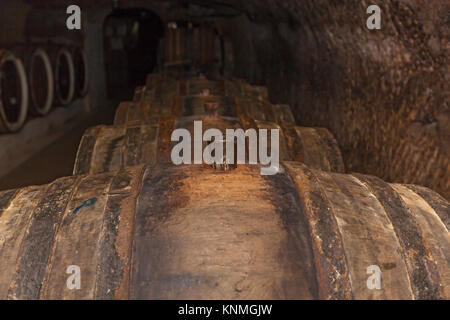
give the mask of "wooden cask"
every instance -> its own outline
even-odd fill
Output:
[[[172,77],[161,74],[147,76],[147,86],[137,88],[132,102],[121,103],[117,109],[114,124],[120,128],[106,130],[105,132],[115,131],[110,138],[102,134],[97,138],[88,139],[98,139],[107,145],[101,147],[121,153],[127,153],[127,147],[122,145],[116,140],[119,135],[124,142],[124,126],[129,128],[150,125],[157,125],[161,121],[175,123],[176,119],[183,117],[196,116],[200,120],[205,121],[204,117],[228,117],[238,121],[244,130],[253,129],[280,129],[280,159],[285,160],[301,161],[315,168],[329,171],[344,172],[345,168],[339,148],[334,138],[328,130],[323,128],[305,128],[296,126],[294,117],[288,105],[273,105],[269,103],[265,94],[266,90],[255,89],[255,93],[249,94],[244,93],[251,91],[252,85],[245,86],[241,81],[230,81],[223,79],[211,80],[201,75],[177,80]],[[95,156],[96,152],[89,149],[94,154],[92,167],[98,168],[93,170],[90,165],[81,169],[76,166],[74,172],[93,173],[116,170],[125,164],[117,163],[98,164]],[[78,157],[85,158],[84,149],[80,144],[80,152]],[[174,147],[170,142],[170,131],[169,138],[163,143],[168,143],[167,148]],[[136,165],[145,162],[136,155]],[[168,126],[167,130],[175,130],[174,126]],[[123,159],[119,154],[115,159]],[[233,123],[229,128],[235,128]]]
[[[139,92],[139,96],[134,95],[137,99],[141,99],[145,97],[157,96],[158,97],[167,94],[198,95],[202,94],[206,91],[213,95],[217,95],[234,96],[242,98],[269,102],[267,88],[260,86],[253,86],[240,79],[227,79],[213,74],[207,75],[197,71],[192,72],[181,72],[176,75],[162,72],[148,75],[145,86],[138,87]]]
[[[216,47],[216,40],[218,37],[213,27],[204,25],[192,29],[190,35],[190,48],[191,62],[194,67],[209,67],[213,66],[216,62],[216,51],[220,50],[220,47]]]
[[[214,72],[220,72],[223,64],[222,60],[223,44],[213,25],[194,25],[193,23],[180,21],[169,23],[166,28],[164,41],[159,42],[161,46],[165,48],[159,52],[165,56],[159,58],[165,68],[184,67],[183,69],[199,69],[205,72],[213,71]]]
[[[23,125],[25,123],[28,111],[29,98],[28,91],[28,85],[26,72],[22,61],[14,55],[11,51],[0,49],[0,132],[14,132],[20,129]]]
[[[278,175],[261,176],[259,166],[238,165],[236,169],[224,172],[205,165],[177,166],[167,164],[131,167],[98,175],[81,175],[59,179],[48,185],[0,192],[0,299],[332,299],[448,299],[450,294],[449,260],[450,242],[448,227],[450,204],[432,191],[422,187],[388,184],[375,177],[360,175],[347,175],[314,170],[296,162],[284,162]],[[79,290],[68,287],[72,268],[78,268],[82,282]],[[372,287],[370,270],[379,270],[382,283],[377,290]]]
[[[272,105],[266,104],[266,109],[252,109],[253,113],[249,113],[231,97],[205,95],[203,96],[184,96],[174,100],[171,107],[163,103],[152,103],[145,99],[138,102],[122,102],[117,111],[113,126],[101,126],[88,130],[84,135],[81,141],[75,162],[74,174],[91,174],[117,170],[128,165],[153,164],[158,161],[171,162],[170,151],[175,145],[171,140],[172,132],[178,128],[191,128],[195,120],[201,120],[205,131],[210,128],[218,128],[225,137],[226,129],[255,129],[258,133],[260,129],[279,129],[280,160],[302,161],[313,168],[344,173],[345,169],[339,148],[334,138],[326,128],[306,128],[297,126],[293,123],[283,119],[293,118],[288,106],[276,106],[272,109]],[[269,142],[269,151],[271,147]]]
[[[55,93],[53,67],[49,56],[45,47],[39,46],[21,44],[19,45],[12,45],[11,50],[23,63],[27,75],[29,99],[29,111],[32,116],[45,116],[50,112],[53,105]]]
[[[332,134],[325,128],[312,128],[297,126],[289,105],[272,105],[267,100],[251,98],[235,98],[238,117],[246,130],[251,128],[258,129],[279,129],[281,134],[281,147],[284,155],[283,159],[302,162],[313,168],[328,171],[341,172],[345,172],[345,168],[342,156],[337,142]]]
[[[76,82],[75,67],[73,57],[73,53],[68,46],[55,45],[51,45],[47,47],[50,56],[54,74],[55,92],[55,104],[58,106],[66,106],[72,102],[75,96],[76,91]]]
[[[188,64],[186,49],[187,47],[187,29],[175,26],[175,27],[166,28],[164,44],[165,48],[164,53],[164,66],[184,65]]]

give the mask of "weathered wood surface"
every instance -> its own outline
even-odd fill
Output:
[[[95,175],[62,178],[46,186],[0,192],[0,298],[5,299],[448,299],[450,286],[449,268],[450,238],[448,227],[449,204],[431,190],[409,185],[388,184],[375,177],[360,175],[346,175],[315,170],[297,162],[284,162],[280,173],[274,176],[261,176],[259,166],[240,165],[234,170],[223,172],[206,165],[174,166],[169,164],[128,167],[122,170]],[[367,268],[373,264],[381,269],[381,289],[371,291],[367,286]],[[73,264],[81,269],[81,289],[68,290],[66,269]]]
[[[75,162],[74,174],[93,174],[119,170],[127,166],[134,166],[140,164],[152,164],[156,163],[158,150],[158,146],[163,143],[157,141],[163,139],[163,134],[160,134],[160,124],[153,125],[144,125],[132,127],[120,126],[98,126],[87,130],[82,139],[80,144]]]

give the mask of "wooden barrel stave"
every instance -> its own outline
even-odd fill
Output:
[[[115,126],[98,126],[87,131],[83,137],[79,147],[75,163],[74,174],[92,174],[115,171],[127,166],[135,166],[141,164],[152,164],[156,163],[156,159],[158,147],[159,129],[159,124],[154,125],[143,125],[135,127]]]
[[[109,188],[112,183],[115,174],[108,173],[102,175],[79,177],[75,184],[76,191],[66,203],[67,208],[60,220],[60,227],[58,231],[58,236],[54,238],[52,259],[52,263],[51,267],[47,273],[42,288],[39,293],[43,299],[57,299],[61,297],[65,299],[94,299],[95,281],[97,275],[98,259],[100,255],[99,248],[92,243],[99,243],[101,238],[105,209],[108,199]],[[84,276],[82,290],[67,290],[67,274],[63,274],[58,270],[64,270],[71,265],[77,265],[84,271],[82,275]],[[92,204],[88,207],[80,207],[84,202],[90,200]],[[78,250],[74,249],[74,244],[77,244]]]
[[[8,200],[0,212],[0,265],[2,272],[0,275],[0,299],[6,299],[8,294],[9,287],[13,278],[17,257],[21,247],[21,243],[26,233],[28,223],[33,213],[34,208],[39,200],[43,195],[45,191],[45,187],[28,187],[12,193],[8,192],[2,192],[0,198],[3,198],[5,193],[8,195]]]
[[[97,141],[97,137],[101,129],[101,126],[96,126],[98,127],[91,128],[85,131],[84,135],[83,135],[79,146],[77,152],[74,168],[74,174],[89,173],[91,169],[91,160],[93,156],[94,149],[96,141]]]
[[[357,180],[353,176],[332,175],[322,172],[315,172],[331,206],[341,232],[352,282],[352,290],[355,299],[412,299],[406,266],[400,253],[400,246],[387,216],[378,200]],[[379,290],[370,290],[367,286],[367,268],[372,265],[379,266],[383,271],[383,284]],[[391,265],[396,267],[386,271]]]
[[[439,284],[434,281],[434,277],[428,278],[429,267],[435,264],[429,250],[425,244],[423,232],[420,227],[423,226],[413,215],[414,207],[414,203],[406,202],[399,190],[395,185],[390,186],[379,178],[355,174],[356,177],[366,185],[377,198],[383,206],[393,226],[393,228],[402,246],[402,251],[408,270],[410,276],[411,286],[415,297],[422,299],[429,299],[434,297],[438,294]]]
[[[48,186],[40,199],[36,203],[28,225],[27,231],[21,242],[20,255],[15,264],[17,272],[14,275],[8,291],[8,299],[38,299],[41,286],[46,275],[46,267],[49,263],[52,252],[53,242],[62,217],[65,211],[66,205],[73,193],[77,178],[72,177],[57,180]],[[35,263],[38,258],[40,263]]]
[[[431,190],[427,188],[421,186],[415,185],[407,185],[407,187],[424,199],[433,209],[439,217],[449,231],[450,228],[450,205],[448,201],[438,194]]]
[[[0,297],[12,299],[321,299],[447,299],[449,284],[448,272],[449,232],[430,204],[407,186],[388,184],[371,176],[338,174],[311,169],[298,162],[284,162],[280,173],[274,176],[261,176],[258,166],[239,165],[234,171],[222,172],[207,166],[175,166],[168,164],[149,166],[126,167],[118,171],[91,176],[79,176],[59,179],[50,185],[0,193],[0,229],[7,238],[0,247],[0,263],[3,271],[0,275]],[[68,276],[66,270],[71,264],[81,267],[83,284],[80,290],[69,290],[66,285]],[[378,265],[382,272],[381,290],[370,290],[367,286],[369,265]],[[408,226],[414,225],[409,234],[402,234],[403,222]],[[441,199],[432,192],[426,190],[429,198]]]
[[[328,171],[336,171],[337,168],[332,168],[330,164],[329,157],[330,156],[326,149],[321,145],[322,138],[320,137],[316,128],[307,128],[303,127],[295,126],[293,131],[287,131],[290,133],[294,133],[293,138],[294,142],[291,149],[293,153],[293,159],[303,159],[302,163],[303,162],[307,164],[313,168],[322,169]],[[299,143],[295,143],[298,139]],[[299,144],[302,147],[298,148]]]
[[[310,219],[311,238],[317,241],[314,246],[317,255],[315,259],[317,271],[325,281],[322,289],[324,298],[342,298],[348,295],[349,284],[352,288],[352,294],[355,299],[372,299],[376,298],[395,299],[445,299],[449,294],[442,288],[448,288],[450,278],[444,277],[448,269],[448,262],[439,261],[442,270],[437,271],[431,255],[431,250],[422,244],[426,223],[415,219],[412,212],[418,204],[425,201],[416,194],[414,202],[404,200],[398,192],[395,185],[389,185],[378,178],[356,174],[352,176],[309,169],[303,163],[285,163],[288,170],[296,183],[306,207],[312,208],[309,213],[315,213]],[[382,271],[382,290],[368,290],[363,280],[368,278],[366,270],[370,263],[379,266]],[[351,283],[346,282],[337,287],[334,280],[349,272],[351,276]],[[429,206],[424,214],[435,221],[441,221]],[[448,230],[441,232],[444,252],[449,240]],[[427,189],[430,199],[440,199],[440,196]],[[345,252],[345,259],[338,257],[343,247]],[[336,250],[328,250],[330,245],[337,246]],[[357,279],[361,279],[358,287],[354,284]],[[341,265],[344,260],[348,266]],[[366,265],[360,265],[363,260]],[[399,260],[405,261],[399,264]],[[334,257],[336,251],[338,256]]]
[[[421,227],[422,233],[422,243],[423,251],[415,250],[407,253],[419,255],[424,251],[425,252],[419,274],[417,265],[411,279],[416,281],[421,288],[423,284],[431,284],[429,290],[424,291],[420,297],[423,299],[432,299],[440,296],[445,297],[449,297],[450,293],[450,287],[448,284],[450,277],[450,269],[448,263],[450,256],[450,240],[448,237],[448,230],[443,222],[429,204],[421,197],[405,186],[394,184],[393,187],[400,196],[403,202],[408,206],[409,210],[417,224]],[[424,275],[427,271],[431,276],[424,279]]]

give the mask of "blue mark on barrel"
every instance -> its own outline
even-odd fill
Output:
[[[76,213],[84,207],[88,207],[93,205],[97,202],[97,198],[92,198],[83,202],[82,204],[75,208],[75,211],[74,209],[73,214],[78,214]]]

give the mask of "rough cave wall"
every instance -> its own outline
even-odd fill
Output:
[[[373,0],[369,1],[349,0],[284,0],[246,1],[246,10],[250,18],[238,17],[230,24],[231,34],[240,34],[235,40],[237,59],[236,74],[247,78],[256,83],[265,83],[270,89],[271,99],[275,102],[289,103],[294,109],[298,123],[307,126],[323,126],[329,128],[335,135],[340,145],[348,171],[372,174],[393,182],[413,183],[428,186],[450,200],[450,92],[449,88],[450,72],[449,64],[450,48],[449,36],[450,22],[450,3],[445,0]],[[367,15],[366,10],[370,4],[378,4],[382,10],[382,30],[368,30],[366,26]],[[251,61],[252,51],[256,58],[256,63]]]

